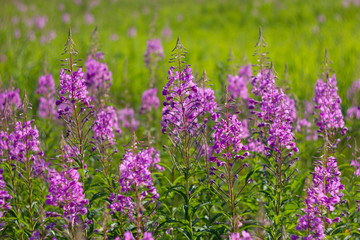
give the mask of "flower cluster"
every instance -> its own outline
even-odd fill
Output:
[[[159,99],[157,96],[157,88],[152,88],[143,92],[142,99],[141,113],[144,114],[150,112],[152,108],[156,110],[159,107],[160,103]]]
[[[241,236],[240,233],[232,233],[230,236],[229,240],[252,240],[252,239],[251,235],[244,230],[241,232]]]
[[[223,157],[230,159],[239,159],[237,158],[243,159],[249,154],[246,152],[241,155],[237,155],[240,151],[247,150],[247,146],[242,143],[243,140],[247,138],[249,135],[246,119],[242,122],[238,120],[236,115],[232,115],[225,119],[221,119],[214,127],[213,141],[214,143],[212,149],[217,154],[221,153]],[[230,152],[225,151],[230,148],[233,150]]]
[[[320,78],[318,81],[315,90],[315,96],[314,100],[316,104],[314,108],[319,110],[319,116],[316,122],[317,125],[320,129],[320,131],[324,131],[326,129],[343,129],[344,125],[343,117],[340,106],[341,100],[337,93],[337,83],[335,74],[324,83]]]
[[[56,101],[56,105],[60,106],[59,105],[64,103],[68,105],[73,104],[76,108],[75,101],[79,101],[84,105],[89,107],[89,103],[90,99],[87,95],[87,89],[84,78],[84,74],[80,67],[78,70],[71,73],[71,75],[67,74],[65,70],[61,68],[60,77],[60,88],[59,92],[60,96],[60,99]],[[62,109],[58,111],[59,115],[65,114],[69,111],[68,107],[64,110]]]
[[[186,131],[190,133],[195,131],[199,128],[198,117],[204,115],[206,112],[211,113],[213,118],[216,118],[217,114],[213,112],[216,110],[217,105],[215,101],[214,92],[210,89],[202,88],[198,88],[197,84],[193,82],[193,77],[192,70],[188,65],[181,71],[175,71],[174,67],[171,67],[168,73],[169,75],[169,81],[163,89],[163,95],[167,98],[163,103],[164,106],[162,112],[162,120],[161,124],[163,133],[169,132],[169,136],[178,132],[182,132]]]
[[[50,169],[48,173],[49,189],[49,195],[46,196],[46,204],[58,207],[63,210],[63,218],[67,220],[71,227],[78,221],[80,215],[84,215],[87,213],[87,209],[88,201],[85,197],[82,184],[79,181],[80,176],[76,169],[70,169],[63,171],[59,174],[55,169]]]
[[[150,168],[153,164],[157,164],[158,159],[158,155],[155,156],[155,160],[153,157],[154,149],[149,149],[147,150],[143,150],[137,153],[130,150],[127,151],[125,155],[122,163],[120,166],[120,176],[119,182],[123,192],[127,192],[131,190],[138,189],[146,189],[141,194],[142,199],[146,197],[149,193],[153,199],[157,199],[159,196],[153,183],[151,176]]]
[[[126,215],[131,219],[133,219],[133,212],[135,208],[135,204],[129,196],[124,196],[120,194],[116,194],[111,193],[109,199],[110,205],[109,203],[110,214],[112,214],[116,212],[120,212],[121,215]]]
[[[140,123],[135,118],[134,110],[131,108],[124,108],[117,111],[118,118],[118,122],[119,122],[121,128],[125,128],[130,129],[133,131],[134,131],[139,127]]]
[[[164,51],[160,39],[156,39],[152,40],[150,38],[147,42],[147,48],[144,57],[146,65],[146,66],[150,66],[149,65],[152,60],[152,55],[162,58],[164,57]]]
[[[85,63],[86,71],[85,79],[85,83],[90,94],[91,94],[93,98],[98,92],[102,93],[104,88],[105,89],[109,89],[111,85],[112,78],[112,74],[109,70],[106,64],[99,61],[99,60],[103,58],[103,54],[96,54],[96,57],[89,56]]]
[[[51,74],[47,74],[39,77],[38,86],[36,93],[40,95],[42,95],[39,99],[39,105],[38,112],[40,117],[43,118],[50,118],[48,119],[54,118],[57,114],[55,108],[55,98],[54,100],[55,92],[55,85],[54,80]]]
[[[303,238],[304,240],[317,239],[324,239],[325,236],[324,231],[324,224],[323,220],[320,216],[320,211],[319,207],[315,205],[313,195],[313,190],[309,189],[308,193],[308,197],[305,200],[305,208],[303,209],[304,215],[299,218],[299,224],[295,228],[299,231],[305,230],[303,231],[308,231],[308,235]],[[295,235],[291,235],[291,240],[295,240],[300,239],[300,237]]]
[[[232,76],[233,75],[228,75],[228,80],[229,87],[228,85],[228,90],[230,94],[233,98],[237,98],[248,99],[248,91],[247,84],[250,80],[252,75],[251,66],[250,64],[239,69],[238,75]]]
[[[101,110],[98,112],[96,120],[94,121],[94,125],[92,129],[94,131],[94,135],[93,138],[101,142],[105,141],[106,140],[110,145],[114,145],[115,144],[115,140],[114,139],[115,135],[114,130],[118,133],[120,134],[121,133],[115,108],[111,106],[109,106],[105,109]]]
[[[354,174],[355,176],[359,176],[360,174],[360,164],[358,160],[359,159],[354,159],[353,161],[352,159],[350,166],[353,166],[355,169]]]
[[[4,170],[0,169],[0,218],[4,217],[7,211],[11,209],[10,202],[8,202],[6,201],[12,199],[12,197],[8,192],[6,189],[6,184],[3,178],[3,171]]]
[[[347,117],[352,118],[360,119],[360,106],[354,106],[350,107],[347,111]]]
[[[0,111],[1,113],[6,112],[8,115],[11,111],[11,109],[15,109],[19,108],[22,104],[21,99],[19,93],[19,89],[15,89],[17,90],[5,90],[2,92],[0,92]]]
[[[252,93],[256,96],[261,96],[265,92],[271,91],[274,88],[275,84],[275,77],[271,70],[267,70],[269,69],[261,71],[255,76],[252,76],[251,84],[253,88],[252,89]]]
[[[268,104],[264,105],[268,108],[264,111],[269,111],[270,114],[274,116],[271,124],[269,130],[269,137],[267,138],[268,146],[275,151],[280,153],[285,149],[290,149],[295,152],[299,151],[295,146],[292,123],[292,119],[290,115],[291,109],[285,99],[287,99],[286,95],[281,90],[275,94],[274,94],[272,99],[266,99]],[[264,94],[264,96],[269,96],[271,95]]]
[[[25,162],[27,159],[27,157],[34,160],[36,156],[32,154],[27,154],[31,152],[40,154],[38,155],[42,156],[42,152],[38,153],[40,150],[39,149],[40,144],[39,139],[39,133],[35,124],[32,128],[31,124],[33,124],[34,120],[30,121],[26,121],[22,123],[20,121],[16,122],[14,132],[10,133],[8,137],[8,150],[11,160],[15,160],[21,162]]]
[[[151,203],[154,200],[159,198],[159,194],[158,194],[151,177],[151,171],[150,171],[152,167],[161,170],[164,168],[158,165],[160,161],[159,152],[152,148],[150,148],[137,152],[137,153],[131,150],[128,150],[125,155],[122,163],[120,166],[120,177],[119,182],[121,193],[116,195],[111,195],[109,199],[111,203],[108,208],[111,209],[111,213],[117,212],[121,212],[123,214],[127,213],[130,218],[132,218],[133,214],[132,210],[134,209],[135,205],[134,199],[130,197],[125,195],[130,192],[136,192],[136,193],[141,201],[145,199],[149,194]]]
[[[313,175],[313,182],[308,191],[308,196],[305,201],[306,207],[304,210],[304,216],[300,216],[298,227],[297,225],[297,230],[302,230],[307,231],[308,229],[312,233],[312,237],[316,237],[316,239],[323,239],[325,236],[323,222],[326,221],[326,223],[330,225],[334,222],[339,222],[340,218],[338,217],[332,219],[328,218],[328,214],[324,214],[324,212],[332,212],[335,210],[335,206],[340,203],[343,194],[340,190],[344,190],[344,185],[341,184],[340,179],[341,172],[338,170],[336,157],[329,156],[324,163],[322,162],[318,162]],[[313,239],[309,235],[307,239]]]
[[[133,235],[130,231],[126,231],[128,232],[125,232],[124,236],[124,240],[135,240],[135,239]],[[145,232],[143,235],[143,236],[142,240],[153,240],[152,234],[148,232]],[[114,239],[116,240],[120,240],[120,238],[118,237],[116,238]],[[139,237],[138,239],[140,239]]]

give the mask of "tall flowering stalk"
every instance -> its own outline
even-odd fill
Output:
[[[213,151],[213,156],[209,157],[211,162],[216,162],[216,167],[212,166],[210,169],[210,175],[214,176],[215,179],[210,180],[214,190],[226,204],[230,207],[231,217],[231,231],[235,232],[237,228],[236,224],[238,220],[236,216],[236,207],[241,200],[240,195],[248,183],[247,181],[249,177],[244,173],[249,166],[245,159],[249,156],[249,152],[247,152],[247,147],[244,141],[249,135],[246,119],[242,122],[238,120],[236,115],[231,112],[231,101],[227,100],[231,97],[227,95],[224,110],[221,117],[214,127],[213,140],[213,144],[211,147]],[[239,182],[243,180],[245,182]]]
[[[116,215],[120,220],[120,225],[121,235],[127,236],[124,232],[124,226],[125,220],[129,220],[135,224],[137,230],[136,239],[140,239],[143,232],[144,239],[147,234],[147,221],[155,212],[156,203],[159,198],[159,194],[158,194],[151,176],[151,168],[162,170],[164,169],[157,164],[160,162],[159,153],[153,148],[138,150],[135,138],[132,148],[127,150],[124,156],[122,163],[119,168],[120,173],[119,180],[119,193],[115,194],[111,193],[109,200],[110,202],[109,208],[110,210],[110,214]]]
[[[23,108],[22,119],[15,122],[15,125],[8,123],[6,131],[1,131],[1,155],[5,158],[3,164],[5,168],[6,176],[6,180],[9,182],[11,198],[15,207],[13,213],[18,216],[12,221],[8,221],[9,228],[15,228],[20,230],[20,232],[11,232],[13,238],[18,237],[23,239],[26,234],[25,230],[22,225],[22,222],[27,223],[29,231],[34,231],[37,226],[39,213],[34,203],[41,202],[41,187],[37,181],[37,177],[44,174],[48,164],[43,159],[43,153],[40,149],[39,133],[34,123],[34,120],[29,120],[27,114],[28,108],[31,108],[25,92]],[[27,206],[22,209],[21,206]],[[15,222],[15,226],[11,225]]]
[[[305,202],[306,206],[304,216],[300,217],[297,230],[307,231],[303,239],[308,239],[312,238],[319,239],[325,239],[324,230],[330,226],[335,222],[339,222],[340,219],[338,215],[334,215],[337,205],[339,205],[344,194],[340,191],[345,189],[340,180],[341,173],[338,169],[336,156],[336,148],[339,142],[338,135],[345,135],[347,129],[344,125],[343,116],[340,107],[341,100],[337,93],[336,79],[334,75],[330,77],[329,58],[325,50],[324,70],[322,78],[318,80],[316,87],[315,104],[315,108],[318,112],[316,123],[319,128],[318,131],[323,140],[322,150],[320,160],[316,161],[311,185],[307,191],[308,196]],[[300,238],[293,235],[293,239]]]
[[[259,57],[257,66],[258,72],[253,78],[251,83],[253,87],[252,92],[258,100],[252,99],[249,100],[249,107],[259,122],[257,124],[257,133],[260,140],[265,144],[264,149],[265,155],[263,158],[263,172],[266,184],[266,189],[268,201],[267,206],[267,213],[270,218],[271,224],[268,233],[272,235],[276,238],[286,235],[287,220],[289,216],[282,213],[285,209],[286,200],[290,198],[288,185],[298,169],[291,169],[297,159],[293,155],[298,152],[295,142],[293,130],[293,121],[294,117],[291,115],[293,107],[288,97],[282,90],[277,88],[275,84],[276,74],[272,65],[268,61],[266,49],[266,44],[262,36],[260,27],[260,34],[255,54]]]
[[[104,109],[99,109],[92,129],[94,133],[93,138],[91,142],[93,145],[92,150],[94,151],[96,150],[99,155],[99,159],[104,171],[107,183],[111,180],[109,178],[111,174],[109,169],[112,164],[112,159],[115,153],[117,152],[116,145],[115,133],[121,134],[121,130],[119,124],[116,111],[114,107],[110,106]]]
[[[213,97],[207,97],[203,93],[208,90],[198,88],[197,84],[193,81],[194,77],[190,66],[183,66],[186,53],[178,37],[178,39],[169,63],[174,63],[175,66],[170,67],[168,81],[162,92],[166,99],[163,103],[162,118],[161,124],[163,133],[168,135],[170,141],[172,146],[168,148],[169,152],[171,156],[175,167],[185,180],[185,186],[182,186],[184,190],[183,195],[186,207],[185,212],[185,219],[188,233],[187,237],[193,239],[194,235],[191,216],[191,192],[190,188],[191,184],[190,180],[193,172],[197,168],[201,155],[198,154],[198,146],[203,146],[202,141],[203,137],[204,125],[208,120],[202,117],[205,113],[209,113],[216,117],[214,111],[216,107]],[[214,92],[209,92],[210,96]]]
[[[82,232],[82,229],[77,229],[82,226],[86,227],[91,221],[87,220],[86,218],[84,222],[79,218],[87,213],[87,206],[90,202],[85,197],[82,183],[80,182],[80,176],[77,170],[72,168],[64,169],[59,173],[54,169],[50,169],[48,173],[49,189],[49,193],[46,197],[46,204],[61,208],[60,209],[60,213],[56,212],[47,212],[46,215],[49,219],[55,218],[59,218],[66,223],[62,227],[62,231],[65,235],[67,237],[74,240],[79,238],[79,231]]]
[[[69,31],[69,36],[66,44],[65,45],[65,50],[64,54],[67,55],[67,59],[62,60],[64,68],[61,69],[60,74],[59,98],[56,102],[57,106],[64,106],[58,110],[59,117],[66,123],[67,131],[66,138],[67,144],[72,146],[74,148],[78,148],[79,155],[77,157],[76,162],[82,170],[86,169],[85,157],[84,153],[88,145],[89,132],[90,128],[86,127],[89,123],[90,119],[94,114],[93,107],[90,103],[90,98],[87,94],[87,88],[84,77],[84,73],[80,67],[76,71],[77,65],[77,56],[78,52],[75,48],[75,45],[71,36],[71,31]],[[85,176],[81,173],[82,178]]]

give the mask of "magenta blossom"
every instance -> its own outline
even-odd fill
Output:
[[[150,112],[152,109],[156,110],[159,106],[160,104],[159,99],[157,96],[157,88],[152,88],[145,91],[144,92],[142,96],[142,104],[141,111],[139,111],[143,114]]]

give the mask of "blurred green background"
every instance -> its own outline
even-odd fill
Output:
[[[321,71],[321,65],[326,47],[333,63],[332,67],[337,76],[343,111],[349,107],[349,102],[346,98],[346,91],[353,81],[360,77],[359,63],[360,43],[360,10],[357,0],[333,0],[329,1],[299,0],[282,1],[278,0],[233,1],[227,0],[185,0],[181,1],[165,0],[142,1],[132,0],[112,0],[20,1],[0,0],[0,73],[2,84],[8,86],[12,77],[15,86],[20,88],[21,92],[26,88],[31,99],[36,99],[35,93],[38,77],[46,70],[52,73],[58,84],[61,54],[66,41],[69,27],[72,27],[73,38],[78,47],[80,59],[86,59],[90,49],[90,35],[97,24],[100,50],[105,54],[105,60],[113,74],[112,98],[116,101],[123,100],[125,74],[129,80],[130,105],[134,107],[141,102],[141,94],[148,86],[149,72],[144,63],[144,56],[147,39],[158,37],[162,39],[165,55],[160,70],[159,78],[165,82],[171,52],[179,35],[183,44],[188,50],[187,62],[193,66],[195,72],[201,72],[205,69],[217,92],[227,74],[220,71],[222,64],[226,62],[231,47],[239,64],[256,63],[256,59],[252,56],[257,39],[259,26],[262,26],[264,38],[268,44],[271,59],[281,79],[287,63],[291,90],[301,99],[309,99],[313,97],[315,83]],[[36,24],[31,25],[31,19],[37,16],[44,16],[48,19],[43,29],[36,28]]]

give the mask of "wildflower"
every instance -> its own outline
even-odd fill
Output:
[[[353,166],[355,169],[354,174],[355,176],[359,176],[360,174],[360,164],[357,159],[353,160],[352,159],[350,166]]]
[[[233,75],[228,75],[228,81],[229,85],[228,90],[230,94],[233,98],[237,98],[248,99],[248,91],[247,84],[251,78],[252,74],[251,67],[251,65],[248,65],[244,67],[239,69],[238,75],[232,76]]]
[[[7,114],[10,114],[11,110],[13,110],[19,108],[22,104],[21,99],[19,93],[19,89],[15,89],[17,90],[5,90],[2,92],[0,92],[0,112],[3,113],[3,112],[7,112]]]
[[[313,182],[308,191],[308,195],[305,204],[304,215],[299,218],[299,223],[296,230],[303,231],[309,231],[311,234],[306,239],[325,239],[324,228],[324,222],[330,225],[334,222],[338,222],[340,218],[336,218],[332,219],[328,218],[328,214],[323,213],[322,210],[325,209],[330,213],[334,211],[336,205],[340,203],[343,194],[340,190],[344,190],[344,185],[341,184],[340,179],[341,172],[338,170],[336,158],[331,156],[325,162],[317,162],[313,176]],[[296,239],[294,236],[292,239]]]
[[[7,199],[8,200],[12,199],[12,197],[8,192],[6,189],[6,184],[3,178],[3,169],[0,169],[0,218],[4,217],[7,211],[11,209],[10,202],[8,201],[7,203]]]
[[[327,82],[323,82],[320,78],[318,81],[315,90],[316,91],[314,100],[316,104],[314,108],[319,111],[319,117],[316,122],[317,126],[320,128],[320,132],[326,129],[332,129],[336,130],[344,127],[343,117],[340,106],[341,100],[337,93],[337,88],[336,83],[337,85],[335,74],[329,78]]]
[[[120,193],[116,194],[111,194],[109,199],[110,203],[109,208],[111,214],[115,212],[121,212],[121,214],[126,215],[131,219],[134,220],[134,213],[136,206],[140,206],[141,202],[137,202],[138,200],[142,201],[149,196],[149,202],[153,202],[154,200],[159,198],[159,196],[152,180],[150,168],[153,167],[160,170],[165,170],[157,164],[160,162],[159,154],[154,148],[148,148],[137,153],[132,150],[127,150],[122,163],[120,166],[120,176],[119,181],[120,189]],[[136,198],[129,196],[130,192],[135,192]]]
[[[134,151],[128,150],[125,155],[122,163],[120,166],[120,176],[119,182],[123,192],[127,192],[134,188],[139,189],[147,189],[140,194],[142,200],[149,194],[153,197],[151,198],[154,199],[160,198],[157,192],[152,180],[151,175],[150,169],[149,169],[152,164],[156,164],[157,159],[153,160],[153,149],[148,150],[143,150],[137,153],[132,152]]]
[[[233,233],[231,234],[229,239],[232,240],[252,240],[252,239],[251,235],[244,230],[241,232],[241,236],[240,233]]]
[[[147,42],[147,48],[144,57],[146,65],[147,66],[149,66],[151,60],[152,60],[151,56],[155,56],[157,58],[164,58],[164,51],[160,39],[156,39],[152,40],[150,38]]]
[[[85,83],[87,87],[88,90],[94,99],[97,93],[103,94],[104,90],[106,90],[110,88],[112,79],[112,74],[109,70],[106,64],[99,61],[99,60],[103,58],[103,54],[96,54],[96,56],[95,57],[91,56],[90,55],[85,63],[86,68]]]
[[[35,27],[38,29],[43,29],[45,26],[48,19],[47,20],[47,16],[35,16],[34,19]]]
[[[61,174],[54,169],[50,169],[48,174],[49,184],[49,193],[46,197],[46,204],[58,207],[62,210],[62,214],[63,218],[67,220],[70,226],[74,226],[80,215],[85,215],[87,212],[87,206],[89,202],[85,197],[82,184],[79,181],[80,176],[76,169],[70,169],[62,171]]]
[[[31,124],[35,121],[26,121],[22,123],[20,121],[16,122],[15,128],[13,132],[9,134],[9,149],[8,149],[11,160],[16,160],[20,162],[25,162],[27,159],[27,157],[32,158],[35,156],[33,154],[27,155],[28,152],[38,153],[40,144],[39,139],[39,133],[35,125],[32,128]]]
[[[172,33],[171,29],[169,27],[165,27],[163,28],[161,33],[162,37],[166,39],[171,37]]]
[[[178,71],[174,72],[174,67],[171,67],[169,71],[169,81],[163,89],[163,94],[166,98],[163,104],[164,104],[161,124],[163,133],[169,132],[170,135],[178,132],[182,132],[186,131],[190,133],[195,131],[199,128],[198,117],[202,116],[206,113],[211,113],[213,118],[217,118],[217,114],[213,111],[218,107],[215,101],[214,92],[210,89],[200,88],[193,81],[192,69],[187,65],[180,74]]]
[[[60,88],[59,92],[60,96],[60,99],[56,101],[56,104],[59,105],[62,103],[74,104],[77,100],[79,101],[86,106],[89,107],[89,103],[90,99],[87,95],[87,89],[84,78],[84,73],[83,73],[81,68],[78,69],[78,70],[71,73],[71,75],[67,74],[64,69],[61,69],[60,76]],[[59,115],[63,114],[63,112],[59,111]],[[76,105],[73,106],[76,108]]]
[[[127,34],[130,38],[134,38],[137,34],[137,29],[134,27],[130,27],[127,32]]]
[[[138,128],[140,124],[139,121],[136,120],[134,114],[134,110],[131,108],[125,108],[118,110],[117,114],[118,116],[118,120],[121,127],[122,128],[128,128],[134,131]]]
[[[39,105],[38,112],[40,117],[43,118],[54,118],[57,114],[55,108],[55,101],[54,97],[55,93],[55,85],[54,80],[51,74],[47,74],[39,77],[38,87],[36,92],[38,93],[36,94],[42,95],[39,99]]]
[[[115,144],[114,137],[115,137],[114,130],[118,133],[122,133],[119,127],[117,116],[115,108],[111,106],[110,106],[103,110],[100,110],[94,123],[94,127],[93,128],[94,134],[93,138],[98,139],[96,140],[102,141],[107,140],[111,146]]]
[[[232,146],[231,156],[227,156],[228,158],[232,158],[239,152],[248,148],[242,143],[242,140],[247,138],[249,135],[246,119],[242,122],[238,120],[236,115],[228,116],[228,119],[221,119],[214,127],[214,135],[213,133],[214,142],[213,149],[216,154],[223,153],[223,151]]]
[[[160,104],[159,99],[157,96],[157,88],[152,88],[145,91],[144,92],[142,96],[142,104],[141,111],[139,111],[143,114],[151,111],[152,108],[156,110],[159,106]]]
[[[124,235],[124,240],[135,240],[135,239],[130,231],[126,231]],[[148,232],[145,232],[143,235],[143,236],[142,240],[153,240],[152,234]],[[120,238],[118,237],[114,240],[118,240],[116,239],[120,240]]]
[[[347,117],[349,118],[353,118],[360,119],[360,106],[354,106],[350,107],[347,111]]]

